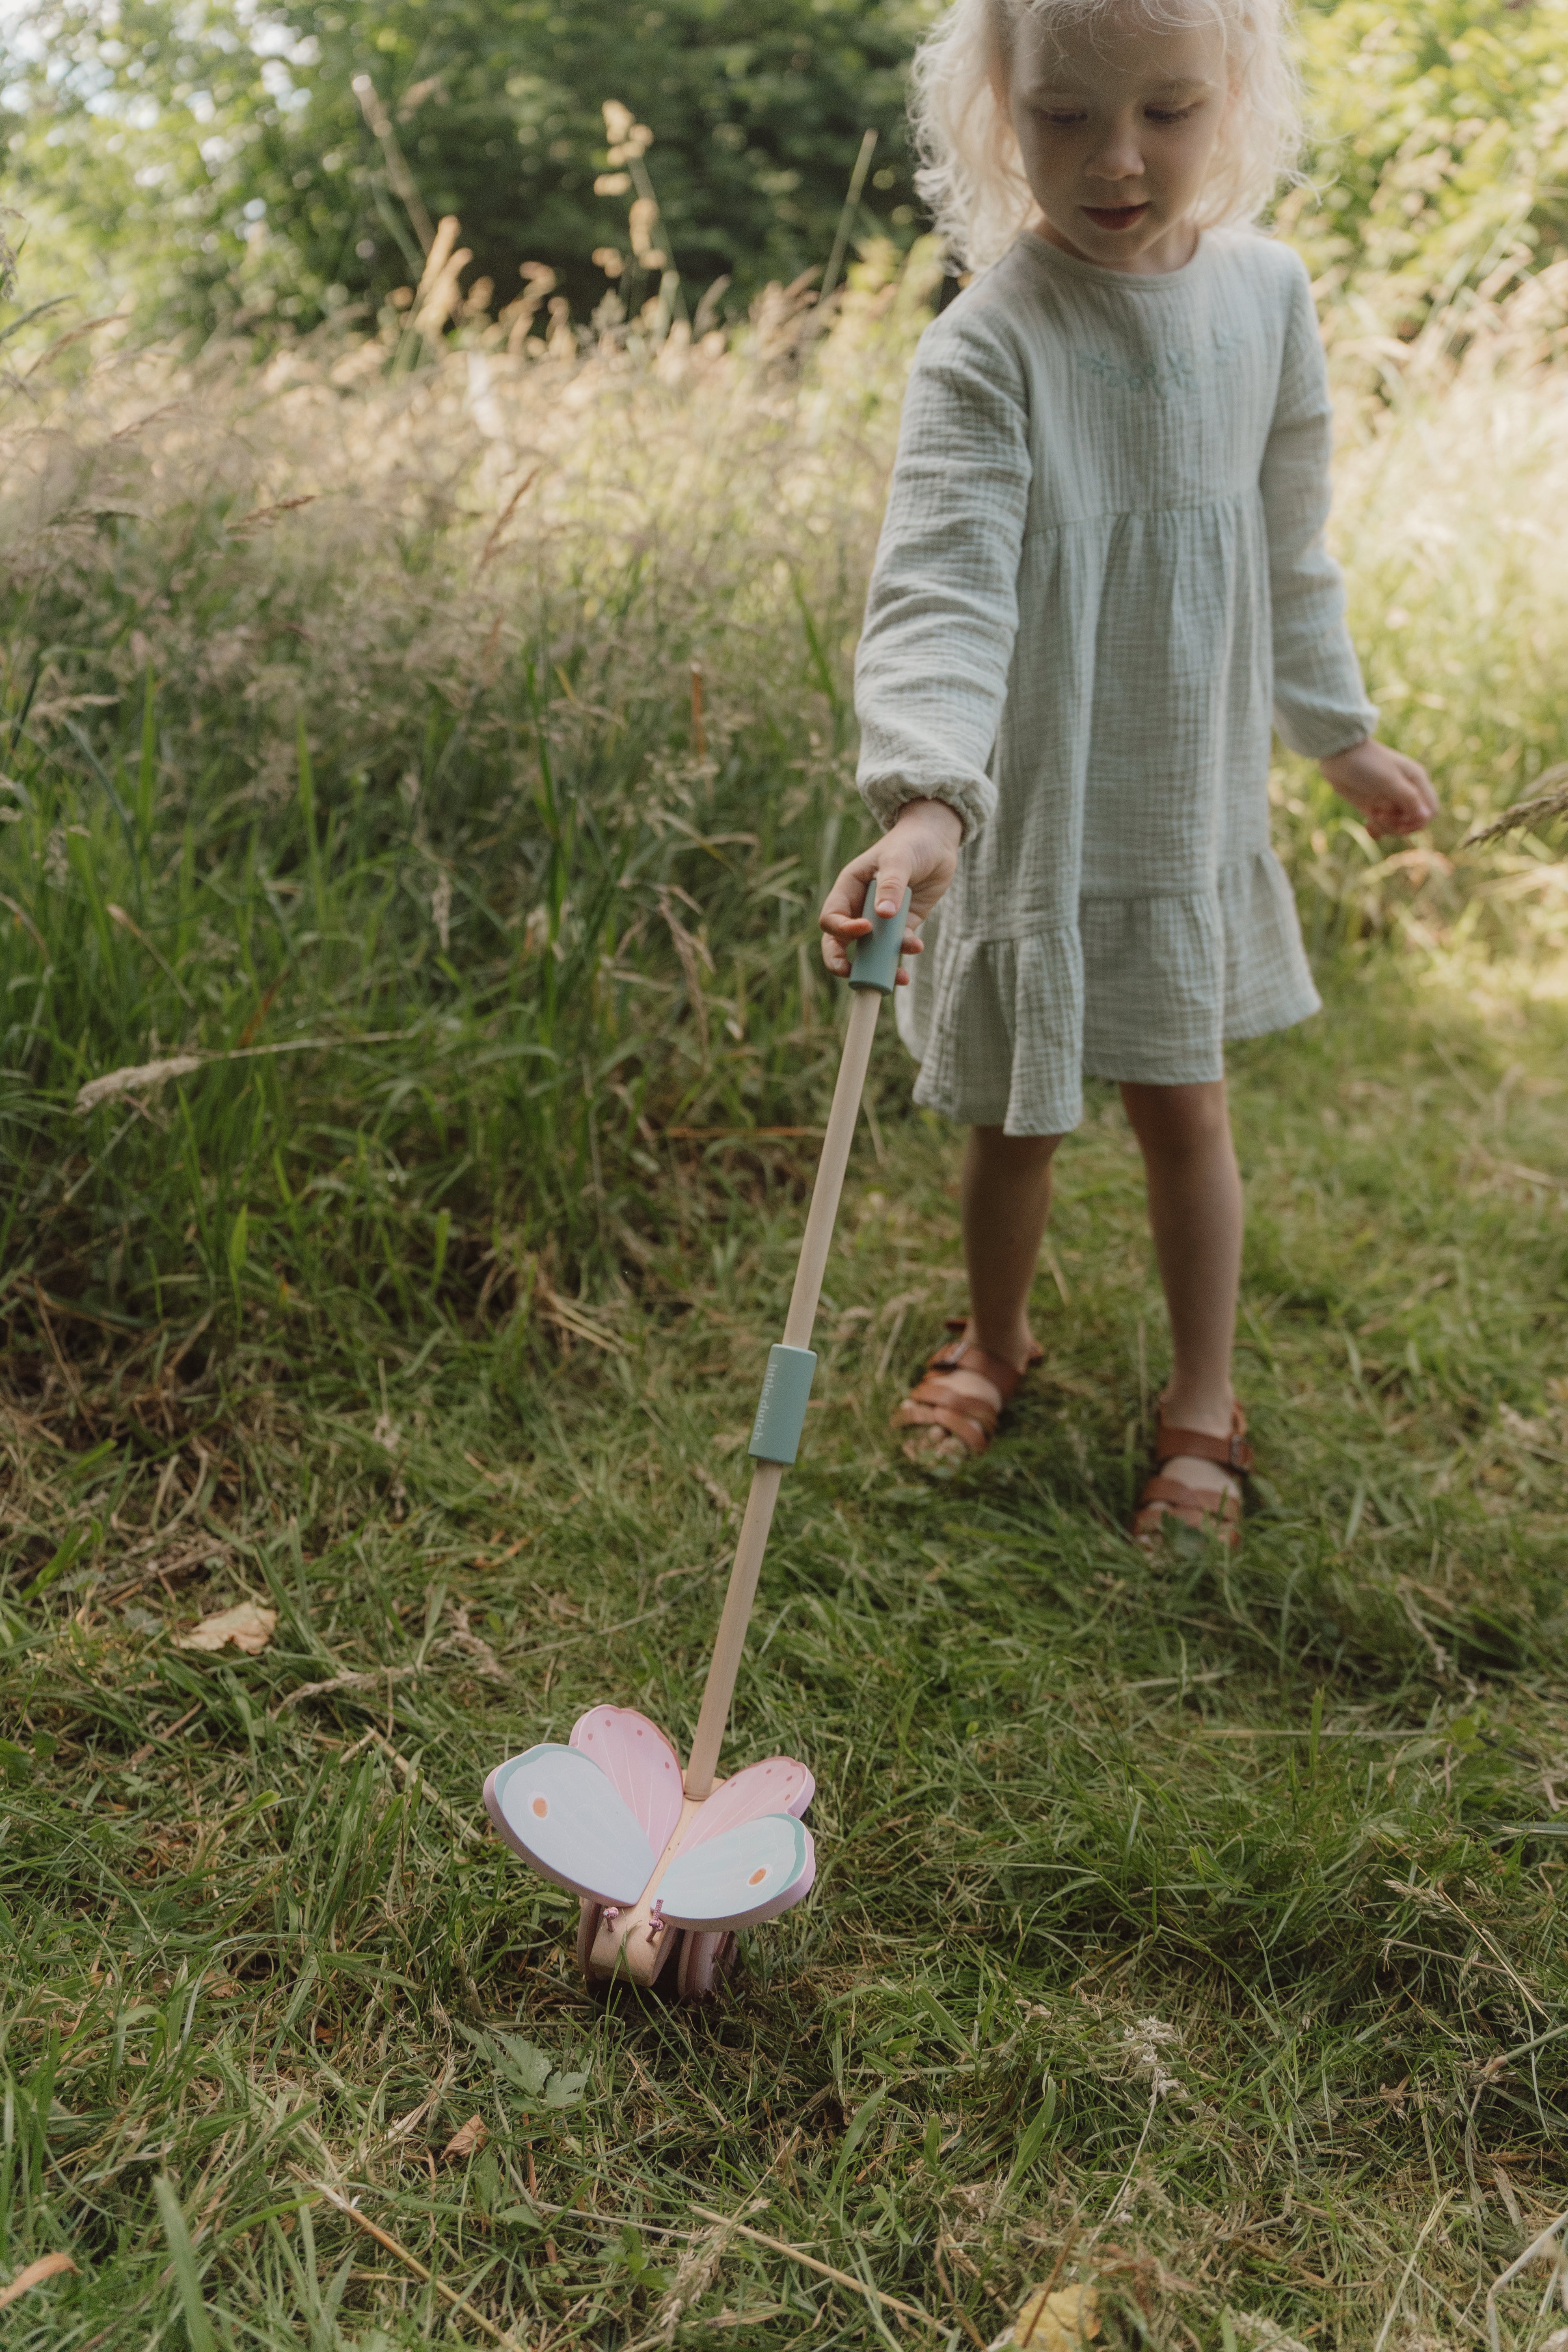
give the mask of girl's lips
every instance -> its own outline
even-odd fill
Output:
[[[1150,207],[1145,202],[1131,205],[1110,208],[1086,206],[1082,208],[1086,216],[1099,228],[1113,231],[1129,228],[1141,222]]]

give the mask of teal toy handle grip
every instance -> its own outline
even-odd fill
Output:
[[[796,1461],[816,1360],[815,1351],[780,1344],[771,1349],[748,1452],[756,1459],[787,1467]]]
[[[873,925],[869,935],[858,941],[848,984],[853,989],[876,989],[884,995],[891,993],[896,985],[900,954],[911,898],[910,890],[905,889],[898,914],[888,918],[878,915],[873,905],[877,886],[875,880],[868,887],[865,909]]]

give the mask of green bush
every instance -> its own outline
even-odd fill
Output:
[[[68,1],[35,11],[25,29],[47,68],[12,59],[26,100],[10,126],[10,200],[69,243],[83,278],[130,270],[152,321],[205,332],[274,313],[304,328],[349,299],[377,306],[420,274],[420,243],[397,187],[403,166],[372,129],[353,82],[368,73],[426,215],[453,215],[500,307],[521,296],[523,262],[553,268],[580,317],[611,289],[594,253],[618,247],[634,306],[658,288],[659,272],[640,270],[627,237],[627,186],[595,194],[595,179],[630,179],[612,166],[603,102],[625,101],[654,136],[644,172],[659,205],[659,240],[696,300],[717,278],[730,276],[740,310],[770,278],[786,282],[826,261],[865,131],[880,134],[857,226],[908,242],[913,234],[903,130],[903,67],[912,38],[911,0],[671,0],[607,17],[591,0],[474,0],[433,10],[414,0],[289,5],[257,16],[233,0],[215,0],[197,15],[170,0],[133,0],[112,15]]]
[[[416,0],[299,0],[258,16],[232,0],[190,10],[167,0],[131,0],[110,16],[82,0],[35,0],[0,39],[10,89],[8,199],[29,217],[52,291],[138,289],[143,321],[161,331],[308,327],[349,302],[377,308],[421,271],[421,239],[400,186],[412,178],[414,215],[453,215],[496,310],[519,298],[524,262],[552,269],[580,320],[607,296],[634,310],[659,288],[627,236],[627,200],[652,193],[659,217],[642,243],[673,260],[689,310],[722,276],[737,315],[767,280],[787,281],[826,262],[864,131],[879,138],[853,229],[907,244],[918,231],[902,114],[905,63],[928,9],[920,0],[675,0],[607,21],[593,0],[468,0],[434,13]],[[1407,333],[1457,285],[1507,282],[1562,254],[1568,227],[1568,1],[1308,0],[1300,33],[1314,120],[1310,188],[1287,198],[1282,217],[1329,284],[1368,293],[1381,319]],[[628,171],[605,122],[605,101],[624,105],[653,142]],[[368,117],[353,86],[364,74],[375,86]]]
[[[1375,286],[1382,317],[1406,331],[1426,315],[1431,301],[1470,283],[1489,281],[1494,291],[1522,272],[1550,264],[1568,250],[1568,0],[1313,0],[1302,20],[1303,58],[1313,112],[1312,196],[1288,207],[1291,225],[1317,269],[1339,288]]]

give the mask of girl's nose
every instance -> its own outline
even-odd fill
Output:
[[[1086,175],[1092,179],[1118,183],[1142,177],[1143,171],[1142,158],[1132,121],[1125,118],[1108,126],[1104,138],[1085,166]]]

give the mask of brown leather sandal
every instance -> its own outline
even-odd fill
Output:
[[[1212,1461],[1244,1476],[1253,1467],[1253,1451],[1246,1437],[1247,1417],[1240,1404],[1235,1404],[1229,1439],[1168,1424],[1161,1406],[1154,1449],[1154,1472],[1143,1485],[1131,1531],[1133,1540],[1149,1550],[1160,1540],[1163,1520],[1168,1516],[1198,1532],[1213,1535],[1233,1551],[1240,1549],[1243,1498],[1234,1486],[1215,1494],[1163,1475],[1166,1462],[1183,1456]]]
[[[938,1427],[958,1440],[971,1458],[983,1454],[993,1441],[1002,1412],[1026,1371],[1042,1360],[1044,1349],[1036,1343],[1024,1368],[1017,1367],[965,1340],[966,1317],[948,1319],[946,1328],[957,1336],[929,1356],[925,1375],[890,1417],[893,1428]],[[946,1375],[961,1370],[982,1377],[997,1391],[994,1406],[958,1387]],[[945,1449],[906,1439],[902,1449],[907,1458],[917,1463],[944,1458]]]

